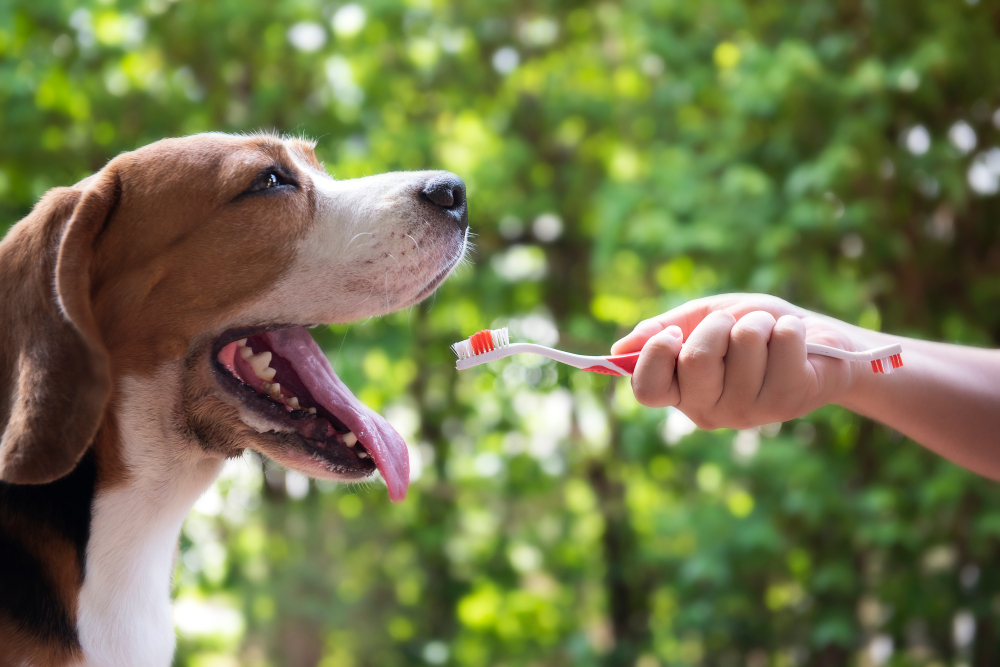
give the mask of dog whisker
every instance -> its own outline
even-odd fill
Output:
[[[353,305],[352,308],[356,308],[370,299],[374,292],[376,287],[375,281],[370,281],[371,289],[368,296]]]
[[[372,232],[362,232],[355,235],[348,243],[345,249],[349,249],[351,245],[359,237],[363,235],[376,235]],[[361,247],[369,247],[367,246],[358,246]]]
[[[428,258],[428,259],[432,259],[430,254],[426,250],[422,249],[418,243],[410,234],[406,234],[407,237],[411,239],[414,243],[416,248],[419,252],[423,252]]]
[[[419,275],[420,267],[419,265],[414,258],[411,257],[410,259],[416,269],[416,271],[415,275]]]
[[[333,363],[334,370],[336,370],[336,366],[343,348],[345,342],[349,332],[350,326],[349,322],[345,331],[344,337],[339,348],[336,356]]]

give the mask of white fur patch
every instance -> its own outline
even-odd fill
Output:
[[[98,493],[94,501],[90,536],[86,556],[85,577],[78,604],[78,630],[86,667],[169,667],[173,656],[175,638],[170,611],[170,589],[174,555],[182,522],[195,501],[212,483],[222,468],[223,460],[207,457],[203,451],[182,439],[163,408],[163,396],[180,396],[180,361],[166,365],[155,377],[144,379],[127,378],[123,381],[120,419],[122,454],[130,474],[127,484]]]

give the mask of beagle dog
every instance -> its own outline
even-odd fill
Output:
[[[249,448],[316,479],[359,480],[379,471],[394,501],[404,498],[410,473],[406,444],[383,418],[359,402],[341,381],[305,327],[381,315],[417,303],[441,284],[465,253],[468,231],[466,191],[458,176],[440,171],[398,172],[338,182],[326,174],[308,142],[268,135],[236,136],[212,133],[158,142],[113,159],[103,170],[71,187],[53,189],[0,241],[0,666],[168,667],[175,647],[169,596],[175,547],[185,515],[218,474],[224,462]]]

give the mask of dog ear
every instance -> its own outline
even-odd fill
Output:
[[[22,484],[39,484],[56,480],[71,471],[92,442],[102,422],[111,387],[109,361],[92,311],[90,270],[96,241],[119,200],[120,183],[113,165],[72,188],[51,189],[26,218],[15,225],[0,243],[0,481]]]

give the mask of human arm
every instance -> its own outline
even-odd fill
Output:
[[[981,475],[1000,480],[1000,352],[910,339],[866,330],[798,307],[769,295],[733,294],[698,299],[642,323],[612,347],[613,355],[642,350],[631,382],[638,401],[651,407],[677,406],[701,428],[744,428],[796,418],[831,402],[884,423],[939,454]],[[873,374],[869,365],[805,354],[806,340],[856,352],[900,342],[906,367],[889,375]]]

